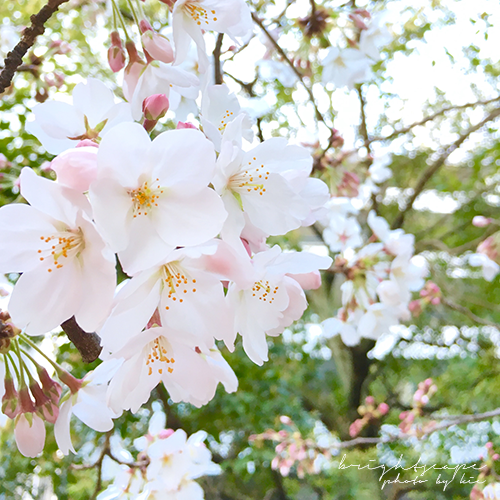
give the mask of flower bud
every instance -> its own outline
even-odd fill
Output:
[[[44,445],[46,432],[44,422],[39,416],[34,413],[23,413],[17,418],[14,432],[17,446],[19,450],[24,456],[33,458],[42,452]]]
[[[39,378],[43,388],[44,392],[56,405],[59,401],[60,396],[62,392],[62,388],[60,384],[51,378],[45,368],[39,366],[37,372]]]
[[[165,115],[169,108],[169,101],[165,94],[156,94],[151,96],[144,99],[142,108],[144,115],[147,120],[153,121],[157,121]]]
[[[19,396],[17,392],[13,381],[9,374],[7,374],[4,380],[5,393],[2,399],[2,412],[8,417],[12,419],[16,417],[19,413],[19,409],[18,402]]]
[[[481,216],[475,216],[472,221],[472,224],[476,227],[485,227],[492,223],[494,219]]]
[[[142,34],[141,39],[144,50],[153,60],[157,60],[166,63],[171,63],[174,59],[173,49],[168,39],[153,30],[150,24],[145,20],[140,20],[140,27]]]
[[[389,411],[389,405],[386,403],[384,402],[379,404],[377,409],[380,414],[382,415],[386,415]]]
[[[59,155],[51,162],[51,166],[57,175],[57,181],[61,184],[81,192],[88,191],[91,184],[97,176],[97,147],[79,147],[67,150]]]

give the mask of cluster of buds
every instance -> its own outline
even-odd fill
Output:
[[[417,390],[413,396],[412,410],[402,412],[399,417],[401,421],[399,428],[403,433],[408,434],[423,435],[435,426],[435,421],[430,421],[422,426],[418,425],[415,425],[415,419],[423,415],[423,409],[429,402],[431,396],[437,392],[437,387],[430,377],[424,381],[419,383]]]
[[[268,428],[264,433],[250,436],[249,441],[261,446],[264,441],[269,440],[279,443],[274,447],[276,455],[272,461],[271,466],[273,470],[278,470],[282,476],[288,476],[292,468],[295,467],[298,477],[303,478],[306,474],[317,474],[320,472],[317,459],[321,455],[327,459],[331,458],[330,451],[319,446],[314,439],[308,438],[304,438],[299,430],[290,417],[286,416],[280,416],[280,422],[288,428],[277,431]]]
[[[495,462],[500,459],[500,455],[493,450],[493,442],[488,442],[485,446],[487,450],[487,457],[481,457],[483,462],[480,468],[481,471],[470,494],[470,500],[500,500],[500,483],[496,482],[496,475],[494,472]],[[485,482],[489,481],[494,480],[485,486],[484,487]]]
[[[4,355],[5,376],[3,381],[4,387],[1,409],[2,413],[15,422],[14,434],[19,451],[24,455],[30,457],[36,457],[42,450],[44,445],[46,432],[44,422],[55,424],[59,415],[59,409],[62,387],[60,383],[53,379],[45,368],[38,363],[26,348],[33,347],[41,354],[48,359],[10,320],[10,315],[2,310],[0,314],[0,353]],[[81,389],[81,382],[53,361],[49,360],[55,369],[60,381],[69,387],[72,393]]]
[[[431,281],[427,281],[424,287],[420,292],[420,299],[417,299],[411,302],[408,307],[414,317],[418,317],[423,311],[427,306],[431,305],[435,306],[440,304],[441,300],[442,293],[438,285]]]
[[[383,402],[377,405],[373,396],[368,396],[365,400],[365,404],[358,408],[358,413],[362,418],[356,420],[349,426],[349,435],[354,438],[359,435],[362,430],[368,425],[377,423],[379,420],[389,412],[389,407],[387,403]]]
[[[355,172],[344,171],[342,178],[340,182],[337,187],[337,196],[345,197],[349,197],[349,198],[358,196],[359,192],[359,187],[361,183],[359,176]]]

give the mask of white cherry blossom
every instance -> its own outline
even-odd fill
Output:
[[[89,78],[85,84],[81,83],[75,86],[73,93],[73,104],[57,101],[48,101],[38,105],[33,109],[34,121],[27,122],[25,129],[39,139],[43,146],[49,153],[58,154],[77,145],[83,139],[96,139],[103,136],[111,129],[119,123],[132,121],[130,106],[126,102],[117,103],[111,90],[98,80]]]
[[[322,257],[305,252],[297,253],[282,253],[278,245],[268,250],[257,254],[252,259],[255,272],[253,286],[243,289],[235,283],[230,285],[227,296],[235,312],[235,329],[242,337],[245,351],[252,361],[261,366],[267,359],[268,348],[265,334],[276,336],[283,332],[284,328],[290,325],[301,317],[307,306],[307,302],[301,286],[287,274],[303,274],[327,268],[331,265],[332,260],[328,257]]]
[[[167,131],[157,136],[152,142],[143,128],[137,124],[122,124],[114,129],[103,140],[98,153],[98,178],[91,186],[90,197],[97,226],[103,236],[117,254],[126,272],[132,274],[150,267],[158,262],[177,246],[188,246],[204,243],[218,234],[227,215],[219,196],[207,186],[211,182],[215,165],[215,154],[212,143],[205,138],[201,132],[191,129]]]
[[[322,79],[324,83],[332,83],[339,88],[346,87],[351,90],[356,83],[362,83],[367,80],[372,62],[364,53],[357,49],[352,48],[340,49],[336,47],[331,47],[323,61],[323,70]]]
[[[162,381],[174,402],[185,401],[199,407],[211,400],[215,393],[218,383],[222,382],[227,392],[234,392],[237,387],[237,379],[230,367],[215,348],[208,350],[192,345],[185,333],[161,327],[153,327],[132,338],[123,348],[112,355],[117,359],[123,359],[123,363],[111,381],[108,391],[108,405],[116,412],[128,409],[135,413],[148,400],[151,392]]]
[[[191,40],[197,44],[200,71],[205,73],[209,64],[202,32],[208,30],[227,34],[233,38],[240,38],[247,37],[252,31],[253,27],[249,8],[245,0],[177,0],[174,5],[172,21],[174,42],[176,51],[176,65],[184,60],[188,53]]]
[[[80,193],[38,176],[30,168],[23,168],[20,178],[21,193],[31,205],[11,204],[0,209],[0,273],[17,272],[23,273],[16,284],[9,303],[9,311],[15,324],[30,334],[42,334],[55,328],[74,315],[78,323],[85,331],[94,331],[103,322],[110,310],[116,281],[114,257],[106,246],[87,214],[89,207],[86,198]]]

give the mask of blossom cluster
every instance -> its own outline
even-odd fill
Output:
[[[20,273],[8,305],[13,338],[4,347],[7,371],[5,384],[24,395],[10,415],[25,435],[38,436],[25,455],[34,456],[43,448],[42,418],[55,424],[55,437],[64,454],[72,450],[69,421],[72,413],[98,431],[109,430],[113,420],[125,410],[137,412],[160,382],[166,386],[173,402],[185,401],[199,407],[212,399],[220,382],[229,393],[237,389],[237,378],[217,347],[223,344],[232,352],[239,333],[246,354],[259,366],[268,359],[267,335],[276,336],[301,317],[307,305],[304,290],[320,286],[319,270],[330,267],[332,259],[305,252],[283,252],[279,246],[269,247],[267,239],[314,223],[329,195],[326,184],[311,177],[312,158],[305,148],[288,144],[284,138],[273,138],[252,146],[251,120],[225,85],[202,84],[197,75],[180,68],[192,39],[198,48],[198,71],[205,71],[208,65],[203,36],[206,29],[226,33],[236,39],[247,36],[252,28],[249,9],[243,0],[211,1],[179,0],[172,5],[173,43],[153,30],[146,18],[140,22],[142,55],[128,35],[125,44],[128,61],[118,31],[113,32],[108,57],[113,71],[124,69],[122,91],[127,101],[119,101],[105,84],[93,78],[75,86],[71,103],[50,100],[35,107],[27,128],[55,158],[50,165],[57,177],[55,181],[38,175],[32,168],[23,168],[19,180],[20,194],[29,204],[13,204],[0,208],[0,273]],[[61,385],[50,399],[49,387],[42,387],[50,400],[49,417],[27,379],[43,382],[34,361],[26,362],[20,344],[35,345],[28,336],[44,334],[72,320],[86,332],[97,332],[101,340],[103,364],[80,381],[69,377],[52,361],[56,373],[69,390],[61,397]],[[175,95],[195,99],[202,91],[198,124],[177,121],[176,129],[152,133]],[[128,278],[117,286],[117,265]],[[9,393],[9,401],[18,401]]]
[[[325,230],[325,239],[333,250],[343,249],[335,259],[335,267],[346,279],[341,285],[342,297],[342,306],[337,312],[336,316],[323,321],[324,331],[330,336],[339,334],[346,345],[357,345],[362,338],[377,339],[402,320],[408,320],[411,316],[409,309],[411,298],[411,292],[418,291],[424,286],[424,278],[428,272],[424,262],[414,255],[414,236],[406,233],[401,229],[391,230],[386,220],[370,211],[367,222],[373,234],[367,240],[363,240],[359,226],[352,222],[343,226],[330,224]],[[354,218],[339,215],[347,220]],[[346,211],[339,205],[341,211]],[[360,250],[354,251],[357,246]]]
[[[148,434],[134,441],[134,446],[138,451],[137,460],[131,463],[122,461],[118,466],[115,461],[109,464],[110,471],[108,475],[112,477],[112,483],[96,499],[101,500],[116,500],[120,499],[141,500],[200,500],[204,498],[203,488],[194,480],[206,475],[218,475],[221,471],[220,466],[211,461],[212,455],[204,442],[207,436],[203,430],[189,436],[181,429],[175,431],[171,429],[165,429],[165,415],[160,412],[155,412],[150,420]]]

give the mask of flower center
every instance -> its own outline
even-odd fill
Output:
[[[216,12],[215,10],[210,10],[210,12],[200,6],[198,2],[189,2],[184,5],[184,7],[187,12],[198,25],[202,25],[202,21],[205,25],[209,25],[209,17],[212,17],[212,21],[217,21]]]
[[[269,281],[265,280],[261,280],[256,282],[252,288],[252,296],[258,298],[258,300],[272,304],[275,299],[274,295],[278,292],[280,286],[273,286],[269,284]]]
[[[191,279],[178,263],[173,262],[163,266],[163,275],[164,285],[168,292],[167,299],[173,302],[183,303],[185,297],[190,293],[197,293],[196,285],[197,279]],[[170,305],[166,305],[166,310],[170,310]]]
[[[173,357],[169,358],[167,355],[168,351],[171,347],[168,342],[164,337],[159,337],[149,344],[150,351],[146,363],[148,370],[148,375],[151,376],[154,368],[160,375],[163,374],[163,370],[166,368],[169,374],[173,372],[173,368],[169,364],[175,363],[175,359]]]
[[[148,215],[148,213],[153,207],[157,207],[158,205],[157,201],[164,192],[163,188],[159,185],[159,179],[156,179],[154,183],[150,186],[147,181],[139,188],[128,191],[133,203],[133,217],[136,218],[137,216]]]
[[[67,261],[77,256],[85,247],[85,243],[82,230],[80,229],[73,231],[69,230],[49,236],[41,236],[40,239],[44,244],[37,251],[40,256],[40,261],[44,261],[48,259],[52,261],[52,265],[46,270],[51,273],[53,270],[62,268]]]
[[[248,169],[240,172],[234,175],[229,179],[228,186],[230,190],[236,193],[241,194],[257,193],[261,196],[266,192],[265,181],[269,179],[270,172],[266,171],[263,164],[256,168],[251,166],[252,162],[250,160]],[[254,156],[253,161],[257,160]]]

